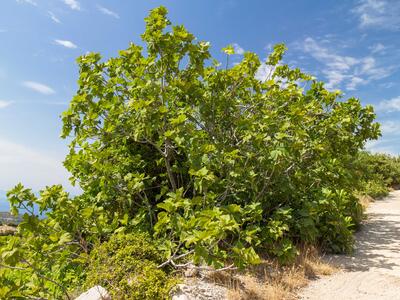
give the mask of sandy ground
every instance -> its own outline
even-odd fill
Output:
[[[367,211],[368,217],[361,229],[356,235],[356,247],[354,253],[350,256],[332,256],[326,258],[331,262],[343,268],[344,270],[332,276],[320,278],[314,281],[300,293],[300,299],[321,299],[326,300],[359,299],[364,300],[381,299],[400,300],[400,191],[394,191],[387,198],[371,203]]]

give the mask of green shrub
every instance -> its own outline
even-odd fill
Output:
[[[7,236],[1,236],[0,234],[0,247],[1,247],[7,244],[10,239],[10,236],[6,235]]]
[[[353,236],[353,232],[362,220],[363,214],[362,208],[354,195],[343,190],[333,190],[325,188],[318,195],[317,200],[303,206],[299,211],[300,216],[297,220],[296,224],[301,236],[300,240],[319,244],[323,250],[334,253],[349,252],[352,250]]]
[[[375,179],[374,180],[370,180],[366,182],[365,183],[364,190],[363,192],[367,195],[371,196],[371,197],[376,199],[384,197],[388,195],[389,191],[389,187],[385,183],[383,180]]]
[[[85,278],[85,267],[89,252],[92,260],[86,284],[101,284],[111,289],[114,297],[149,298],[164,297],[170,284],[169,275],[156,268],[161,258],[150,241],[135,233],[138,228],[163,241],[159,248],[172,265],[189,258],[196,264],[206,264],[219,268],[231,263],[241,268],[260,262],[259,254],[271,254],[286,262],[296,256],[296,243],[314,242],[336,252],[350,250],[352,243],[351,234],[360,219],[360,207],[353,194],[359,186],[360,172],[354,160],[367,141],[379,137],[380,133],[372,106],[363,107],[357,98],[343,99],[340,91],[330,91],[309,75],[282,63],[286,48],[283,44],[276,45],[265,62],[254,53],[246,52],[239,63],[229,64],[229,57],[235,53],[232,45],[222,49],[227,57],[225,66],[211,58],[210,43],[198,40],[182,26],[172,26],[164,6],[150,11],[142,38],[144,47],[132,43],[116,57],[103,61],[99,53],[89,53],[78,58],[79,75],[78,89],[69,106],[62,116],[63,126],[62,137],[70,139],[69,152],[64,163],[71,176],[72,182],[80,185],[83,194],[72,198],[59,186],[47,187],[37,196],[30,190],[18,185],[8,193],[12,212],[16,213],[20,208],[28,209],[19,228],[18,242],[7,244],[2,263],[24,269],[24,279],[12,281],[21,295],[56,299],[65,295]],[[398,183],[397,174],[389,162],[390,176],[384,178],[388,185]],[[268,78],[258,78],[260,67],[270,70]],[[39,218],[32,210],[36,206],[47,218]],[[118,232],[126,232],[126,236],[113,236]],[[166,287],[157,284],[166,281]]]
[[[156,267],[162,262],[162,257],[156,247],[147,234],[141,233],[134,233],[122,235],[113,235],[110,240],[94,247],[90,255],[90,260],[85,284],[87,288],[96,285],[100,285],[106,288],[111,294],[113,299],[167,299],[170,290],[177,281],[170,275],[163,270]]]
[[[347,231],[351,234],[353,226],[354,204],[335,206],[333,201],[330,214],[307,226],[309,219],[303,218],[304,228],[295,224],[302,214],[325,214],[318,202],[324,200],[323,190],[328,189],[335,193],[345,192],[351,195],[358,179],[354,174],[351,163],[366,141],[379,137],[379,125],[374,123],[375,115],[372,106],[363,107],[357,98],[341,99],[340,91],[331,92],[309,75],[281,63],[287,47],[282,44],[276,45],[266,61],[262,62],[255,53],[247,52],[237,64],[223,66],[211,58],[209,43],[198,40],[182,26],[172,26],[164,7],[153,9],[146,19],[146,29],[142,36],[145,48],[132,44],[116,57],[103,61],[99,53],[91,53],[78,58],[80,73],[77,92],[63,116],[63,137],[72,136],[69,154],[64,163],[74,179],[81,184],[86,198],[104,208],[111,216],[129,214],[129,219],[135,219],[140,226],[168,241],[164,246],[164,251],[174,257],[193,252],[194,263],[223,267],[228,257],[239,267],[259,262],[258,251],[266,251],[285,260],[295,253],[295,243],[308,235],[320,241],[331,225],[324,223],[340,220],[342,229],[330,241],[341,249],[352,247]],[[262,65],[272,71],[268,79],[260,80],[256,73]],[[222,49],[228,58],[234,53],[233,46]],[[348,197],[349,203],[357,200]]]
[[[366,152],[360,152],[355,166],[359,169],[359,191],[374,198],[380,198],[386,196],[388,193],[390,188],[398,188],[400,181],[400,161],[399,157],[395,157],[385,154],[373,154]]]

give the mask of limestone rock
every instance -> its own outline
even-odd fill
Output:
[[[17,230],[16,227],[7,225],[0,225],[0,236],[7,235],[13,235],[15,234]]]
[[[109,294],[106,289],[100,286],[95,286],[83,293],[77,298],[74,300],[111,300],[111,296]]]
[[[172,294],[172,300],[227,300],[227,289],[218,285],[200,280],[195,281],[188,281],[184,284],[178,284]]]

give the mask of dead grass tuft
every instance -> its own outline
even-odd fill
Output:
[[[362,206],[364,211],[367,207],[368,207],[371,202],[374,202],[374,200],[371,196],[367,195],[360,195],[359,197],[358,195],[359,202]]]
[[[229,289],[227,297],[231,300],[266,300],[297,299],[296,294],[300,288],[306,286],[309,280],[317,278],[321,275],[329,275],[338,270],[322,260],[320,255],[314,248],[308,247],[304,247],[300,250],[300,254],[292,265],[286,266],[281,266],[274,260],[265,260],[259,265],[253,267],[243,272],[210,272],[206,274],[207,280],[211,281],[219,285],[223,285]]]
[[[266,299],[271,300],[290,299],[294,299],[282,286],[275,284],[267,284],[258,280],[253,276],[248,274],[240,276],[241,282],[243,283],[243,287],[240,289],[229,289],[228,293],[227,298],[231,300],[264,300]]]

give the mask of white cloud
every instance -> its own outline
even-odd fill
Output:
[[[359,77],[355,76],[351,78],[349,83],[346,86],[347,90],[355,90],[357,86],[362,84],[366,84],[366,80],[363,79]]]
[[[378,44],[375,44],[369,47],[369,48],[373,54],[377,53],[384,54],[385,52],[386,47],[382,44],[380,43],[376,43]]]
[[[370,56],[364,58],[360,61],[361,65],[361,69],[357,71],[358,70],[355,71],[362,75],[367,75],[367,76],[369,80],[367,81],[373,80],[377,80],[385,78],[389,76],[393,71],[393,67],[379,67],[377,66],[375,58],[374,58]]]
[[[327,69],[322,71],[326,78],[327,78],[328,82],[326,83],[326,87],[329,89],[333,89],[338,87],[347,76],[345,75],[341,72],[340,71]]]
[[[55,91],[50,87],[44,84],[32,81],[26,81],[22,83],[23,85],[24,86],[42,94],[47,95],[55,94]]]
[[[399,155],[399,151],[396,149],[396,145],[394,145],[387,140],[382,140],[382,138],[378,141],[368,141],[365,146],[365,149],[373,153],[382,153],[390,155],[395,156]]]
[[[0,109],[5,108],[12,104],[12,102],[10,101],[0,100]]]
[[[239,44],[235,43],[232,44],[232,45],[234,49],[235,53],[235,54],[242,55],[246,52],[245,51]]]
[[[49,11],[48,12],[48,13],[50,17],[55,23],[59,23],[60,24],[61,22],[55,15],[53,12]]]
[[[380,122],[381,126],[381,130],[383,135],[398,134],[400,133],[400,122],[390,121],[383,121],[385,122]]]
[[[384,100],[378,103],[375,107],[377,111],[386,112],[386,113],[395,112],[399,112],[400,110],[400,96],[387,100]]]
[[[80,3],[78,1],[74,0],[63,0],[63,2],[67,5],[73,10],[81,10]]]
[[[25,3],[35,6],[37,6],[37,3],[35,1],[31,0],[15,0],[19,3]]]
[[[61,40],[57,39],[53,41],[55,42],[55,43],[59,45],[63,46],[70,49],[75,49],[77,48],[77,44],[76,46],[73,42],[66,40]]]
[[[304,41],[303,50],[308,53],[312,56],[319,61],[326,63],[330,68],[339,70],[344,71],[349,70],[353,66],[358,63],[358,60],[352,57],[348,56],[341,56],[332,52],[327,48],[320,46],[317,41],[310,37],[307,37]]]
[[[261,81],[264,81],[270,79],[271,75],[273,74],[273,69],[275,68],[271,66],[264,63],[258,69],[255,75],[255,78]]]
[[[102,13],[106,15],[112,16],[113,17],[117,19],[121,18],[120,17],[117,13],[111,10],[99,5],[97,5],[98,10]]]
[[[339,88],[343,83],[347,90],[355,90],[358,86],[367,84],[373,80],[379,80],[385,78],[391,74],[394,68],[393,66],[387,67],[378,66],[376,60],[373,56],[368,56],[359,58],[345,55],[341,55],[326,46],[323,46],[313,38],[307,37],[301,45],[302,50],[310,55],[324,66],[321,71],[327,79],[326,87],[329,89]]]
[[[68,190],[77,192],[77,189],[70,186],[68,179],[69,175],[62,165],[62,157],[55,157],[46,153],[42,153],[27,146],[4,139],[0,137],[0,189],[7,190],[16,185],[17,183],[21,182],[26,186],[38,190],[43,188],[47,185],[58,184],[62,184],[66,186]]]
[[[379,85],[382,86],[380,87],[386,88],[388,89],[393,87],[397,85],[393,82],[386,82]]]
[[[352,11],[357,17],[359,21],[359,27],[362,28],[385,29],[394,30],[400,30],[400,2],[397,0],[360,0],[357,5]]]

